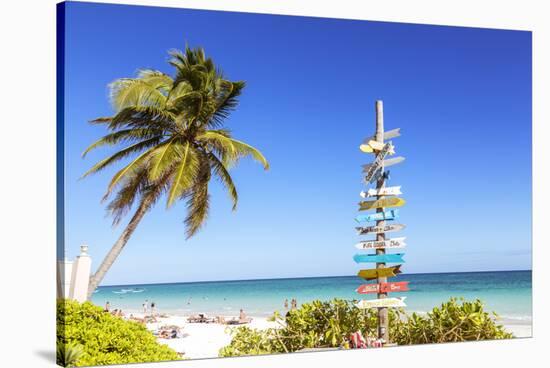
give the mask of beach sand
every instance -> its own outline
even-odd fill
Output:
[[[170,315],[165,318],[158,318],[158,322],[147,324],[147,328],[152,331],[164,325],[175,325],[183,328],[182,330],[184,337],[172,339],[166,339],[158,338],[159,342],[167,345],[179,353],[184,353],[185,357],[190,359],[211,358],[218,357],[219,350],[230,343],[231,339],[230,330],[241,326],[229,326],[216,323],[187,323],[187,316],[182,316]],[[508,331],[513,333],[515,337],[530,337],[532,330],[531,325],[515,321],[500,321]],[[262,329],[273,327],[279,327],[278,323],[268,321],[266,317],[253,317],[252,323],[244,325],[251,328]],[[135,317],[142,317],[142,315],[135,313]],[[223,316],[228,320],[231,316]]]
[[[164,325],[175,325],[182,328],[183,338],[167,339],[158,338],[159,342],[167,345],[179,353],[184,353],[186,358],[194,359],[218,357],[219,350],[231,342],[231,338],[230,331],[241,326],[246,326],[251,328],[262,329],[273,327],[279,327],[278,323],[268,321],[266,317],[253,317],[252,322],[246,325],[234,326],[230,326],[217,323],[191,323],[187,322],[187,316],[172,316],[165,318],[158,318],[158,322],[154,323],[148,323],[147,328],[152,331]],[[228,320],[232,316],[223,316]],[[138,313],[134,315],[141,317]]]

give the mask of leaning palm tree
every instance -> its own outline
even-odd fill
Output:
[[[112,178],[102,200],[110,200],[107,207],[115,225],[135,207],[135,211],[126,227],[90,280],[88,300],[127,243],[143,216],[165,195],[168,208],[179,200],[185,201],[187,206],[185,221],[187,239],[194,235],[205,222],[209,209],[209,195],[208,186],[212,176],[217,177],[229,192],[235,211],[238,199],[237,191],[229,172],[239,159],[249,155],[258,161],[268,170],[269,164],[259,150],[245,143],[232,138],[229,130],[224,128],[223,124],[237,104],[245,83],[241,81],[233,82],[226,79],[210,58],[206,58],[203,49],[186,48],[185,52],[172,51],[169,63],[176,69],[173,77],[157,70],[141,70],[136,78],[118,79],[110,85],[110,98],[115,112],[113,116],[95,119],[91,123],[105,125],[110,132],[87,148],[83,154],[102,146],[125,144],[124,148],[97,163],[85,173],[84,177],[98,172],[125,159],[129,159]]]

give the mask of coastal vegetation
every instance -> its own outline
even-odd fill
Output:
[[[260,330],[243,327],[233,330],[232,342],[218,352],[221,357],[292,352],[307,348],[349,348],[349,335],[359,330],[365,336],[375,336],[377,328],[377,309],[357,309],[352,301],[335,299],[331,301],[315,301],[301,305],[299,309],[289,311],[284,317],[277,312],[271,317],[273,321],[278,321],[281,327]],[[452,298],[440,306],[434,308],[425,315],[414,313],[407,315],[403,309],[389,309],[390,340],[400,345],[469,341],[513,338],[512,334],[507,332],[503,327],[495,322],[496,314],[490,314],[484,310],[481,300],[469,301]]]
[[[57,303],[57,363],[64,366],[86,366],[178,360],[182,358],[178,354],[167,346],[158,343],[154,335],[143,325],[137,322],[124,320],[105,312],[99,307],[89,302],[81,303],[75,301],[59,299]]]
[[[186,47],[185,51],[172,51],[169,63],[176,71],[173,76],[157,70],[141,69],[136,78],[121,78],[110,84],[110,98],[115,113],[111,116],[97,118],[90,123],[104,125],[111,132],[89,146],[84,152],[83,156],[95,149],[106,146],[125,145],[110,156],[97,162],[83,176],[97,173],[126,159],[130,158],[111,179],[103,200],[111,199],[107,207],[115,225],[135,207],[135,211],[122,233],[90,280],[88,300],[123,249],[145,214],[165,195],[167,208],[180,200],[186,201],[187,213],[184,221],[188,238],[194,235],[206,221],[209,210],[209,184],[212,177],[216,177],[227,189],[235,211],[238,200],[237,190],[229,171],[241,158],[249,156],[261,163],[265,170],[269,168],[268,162],[259,150],[244,142],[234,139],[230,131],[224,125],[230,114],[236,107],[245,85],[245,81],[231,81],[225,78],[220,68],[200,48],[192,49]]]

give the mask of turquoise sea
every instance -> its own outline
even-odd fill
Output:
[[[340,277],[328,277],[276,279],[180,283],[110,286],[102,286],[93,294],[93,303],[103,306],[108,300],[113,308],[122,308],[124,312],[141,312],[144,301],[154,302],[160,312],[183,315],[198,313],[229,315],[236,315],[242,307],[250,316],[269,316],[276,310],[284,311],[284,299],[296,298],[299,304],[317,299],[326,300],[334,298],[352,299],[373,298],[372,295],[360,295],[355,292],[356,288],[365,282],[355,276],[344,276]],[[392,294],[392,296],[406,296],[407,312],[425,312],[447,300],[452,296],[465,298],[469,300],[479,299],[483,301],[489,310],[497,312],[503,319],[524,324],[531,322],[532,310],[532,278],[531,271],[504,271],[498,272],[407,274],[398,275],[391,281],[409,281],[410,292]]]

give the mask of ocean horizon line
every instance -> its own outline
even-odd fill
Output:
[[[311,279],[326,278],[340,278],[357,277],[356,273],[351,275],[327,276],[310,276],[294,277],[268,278],[246,279],[218,280],[210,280],[179,282],[166,282],[144,283],[140,283],[101,285],[98,288],[107,287],[120,287],[137,286],[160,285],[170,285],[193,284],[223,283],[240,282],[268,281],[289,280]],[[413,275],[434,275],[457,274],[469,274],[492,273],[528,272],[532,272],[532,269],[525,269],[521,270],[505,270],[483,271],[469,271],[429,272],[407,273],[402,273],[398,276]]]

